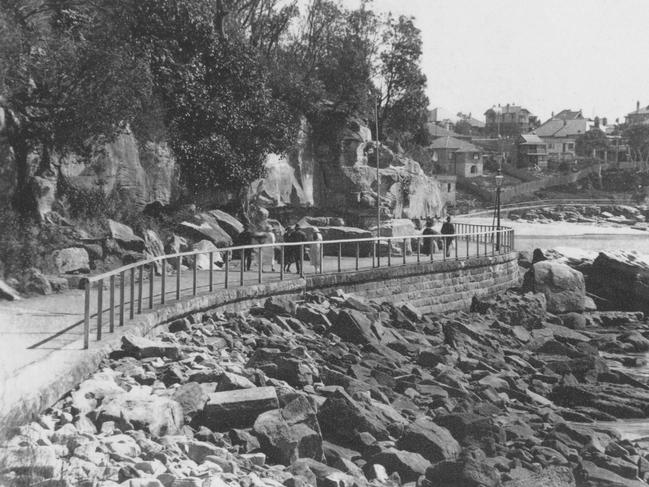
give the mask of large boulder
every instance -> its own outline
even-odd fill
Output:
[[[144,254],[146,259],[151,259],[149,258],[164,256],[165,254],[164,246],[161,240],[155,231],[148,229],[144,231],[144,240],[145,244],[144,249]],[[155,261],[155,270],[156,274],[160,275],[162,271],[162,265],[161,261]]]
[[[111,235],[120,245],[123,249],[141,252],[144,250],[145,244],[144,240],[135,234],[132,229],[128,226],[110,219],[109,218],[108,224]]]
[[[589,286],[594,294],[607,299],[623,309],[649,311],[649,256],[639,254],[633,251],[606,251],[600,253],[594,261],[589,276]]]
[[[274,387],[259,387],[212,393],[210,393],[201,417],[202,423],[215,431],[234,428],[243,428],[252,426],[259,415],[267,411],[279,408],[279,401]]]
[[[200,252],[202,253],[195,255],[197,269],[202,270],[210,270],[210,251],[212,254],[212,268],[217,269],[222,267],[224,263],[221,253],[215,245],[210,240],[203,240],[193,245],[192,250]]]
[[[68,273],[88,273],[90,269],[89,256],[87,251],[82,248],[72,247],[55,251],[52,255],[53,260],[58,272],[63,274]]]
[[[4,281],[0,278],[0,299],[10,300],[11,301],[16,300],[20,300],[21,298],[17,291],[16,291]]]
[[[385,222],[381,222],[380,236],[387,237],[411,237],[419,232],[416,231],[414,224],[410,219],[403,218],[401,219],[392,219]],[[404,250],[408,256],[412,253],[412,246],[411,239],[405,239],[405,249],[403,240],[391,240],[391,251],[394,252],[395,250],[402,255]],[[369,229],[376,235],[376,226]]]
[[[182,406],[171,398],[151,394],[151,389],[147,387],[134,387],[129,392],[105,398],[98,412],[98,426],[107,421],[114,421],[123,432],[129,429],[138,429],[147,431],[155,436],[160,436],[177,434],[181,431],[184,416]]]
[[[573,269],[566,265],[552,261],[547,260],[535,263],[533,267],[535,291],[543,293],[547,301],[547,310],[552,313],[563,313],[575,311],[583,311],[585,304],[585,284],[584,277],[582,273]]]
[[[433,463],[441,461],[450,461],[455,460],[459,457],[461,450],[459,443],[455,440],[448,430],[430,421],[425,421],[425,424],[413,424],[408,426],[405,430],[403,435],[398,441],[396,446],[400,449],[421,454],[424,458]]]
[[[282,408],[265,412],[259,415],[254,423],[253,432],[259,439],[262,449],[272,461],[288,465],[294,462],[299,458],[311,458],[319,461],[323,458],[322,438],[315,411],[306,396],[299,395]]]
[[[332,240],[366,239],[374,236],[370,231],[359,228],[342,226],[330,226],[328,227],[319,227],[324,241]],[[373,249],[373,243],[370,241],[356,243],[352,242],[342,244],[342,255],[351,257],[356,256],[356,247],[359,246],[359,253],[360,257],[367,257],[372,255]],[[323,247],[324,255],[338,255],[338,244],[325,245]]]
[[[242,223],[231,215],[221,210],[216,209],[208,212],[208,214],[214,218],[221,228],[225,230],[232,239],[235,239],[237,235],[243,231],[244,227]]]
[[[195,222],[184,221],[180,223],[179,229],[192,239],[197,240],[201,240],[208,239],[218,247],[225,247],[233,245],[233,240],[227,232],[222,228],[214,217],[206,213],[201,213],[195,217],[197,221]]]

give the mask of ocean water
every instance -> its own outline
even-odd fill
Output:
[[[629,251],[634,250],[642,254],[649,254],[649,231],[630,235],[602,234],[566,235],[556,236],[558,235],[538,235],[534,236],[530,235],[515,235],[515,246],[517,250],[522,251],[524,250],[531,251],[536,248],[549,249],[560,247],[571,247],[589,251],[612,250],[622,250]]]

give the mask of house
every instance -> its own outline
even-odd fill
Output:
[[[517,166],[523,168],[531,167],[532,168],[536,167],[543,168],[547,167],[547,157],[546,144],[538,135],[532,134],[525,134],[518,137],[517,142]]]
[[[641,108],[638,100],[636,106],[636,110],[626,115],[626,123],[629,125],[645,124],[649,124],[649,106]]]
[[[547,157],[548,161],[552,162],[573,161],[576,157],[576,138],[587,132],[593,126],[593,122],[589,119],[584,118],[580,111],[563,110],[549,119],[539,127],[532,132],[542,139],[546,143]]]
[[[470,178],[483,175],[483,162],[482,151],[470,142],[448,136],[436,139],[428,148],[434,163],[443,174],[454,174],[458,176]]]
[[[459,118],[455,125],[455,131],[464,135],[469,136],[483,136],[485,132],[485,123],[472,117],[472,113],[466,114],[460,112],[457,115]]]
[[[520,134],[529,132],[537,126],[538,122],[538,118],[525,108],[521,106],[510,104],[503,106],[495,106],[489,109],[484,113],[486,122],[484,130],[487,135],[492,137],[503,136],[503,137],[516,136]]]

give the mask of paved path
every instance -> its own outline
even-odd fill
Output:
[[[71,290],[63,293],[11,302],[0,301],[0,380],[15,377],[25,368],[40,361],[54,353],[77,354],[83,351],[79,341],[83,338],[84,292],[80,290]],[[95,288],[91,294],[91,319],[90,342],[96,344],[97,316],[97,292]],[[193,277],[191,269],[181,272],[181,299],[193,295]],[[104,285],[103,298],[102,330],[105,338],[109,337],[109,290]],[[175,302],[176,296],[176,272],[166,275],[165,298],[167,303]],[[209,271],[197,271],[197,282],[196,291],[198,295],[209,292]],[[239,261],[230,261],[229,287],[237,287],[240,283],[240,270]],[[244,273],[244,285],[251,285],[260,282],[256,258],[251,269]],[[279,264],[275,264],[277,272],[272,272],[268,261],[261,276],[264,283],[280,280]],[[492,244],[481,244],[477,246],[475,240],[469,243],[469,255],[492,253]],[[338,272],[338,257],[324,256],[323,274]],[[142,287],[142,312],[150,310],[149,283],[145,276]],[[161,276],[155,276],[153,291],[153,307],[161,306]],[[224,287],[225,271],[221,269],[213,272],[213,286],[216,291]],[[340,268],[343,272],[356,270],[356,259],[352,257],[341,257]],[[404,264],[403,256],[392,256],[389,260],[387,256],[380,257],[381,268],[390,264],[396,266]],[[128,323],[130,312],[130,286],[127,277],[125,285],[125,322]],[[372,268],[376,264],[371,257],[358,259],[358,269]],[[136,316],[139,308],[139,285],[136,274],[133,309]],[[466,242],[462,241],[458,247],[458,258],[467,257]],[[306,276],[313,275],[316,270],[307,260],[304,271]],[[416,252],[405,259],[406,264],[415,264],[418,259]],[[293,266],[293,273],[285,273],[283,279],[294,279],[298,277]],[[119,331],[119,310],[115,310],[115,332]],[[444,255],[439,251],[432,255],[434,260],[442,260]],[[119,304],[119,284],[115,291],[115,301]],[[422,254],[420,260],[425,261],[431,258]],[[455,250],[451,249],[451,258],[455,259]]]

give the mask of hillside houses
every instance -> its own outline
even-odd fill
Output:
[[[593,127],[592,120],[584,118],[581,111],[563,110],[552,117],[532,132],[541,139],[546,145],[547,159],[552,162],[559,162],[573,160],[576,158],[576,139],[581,135],[585,133]]]

